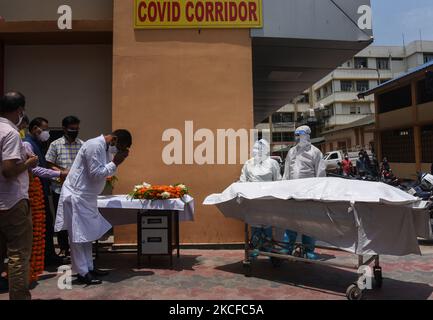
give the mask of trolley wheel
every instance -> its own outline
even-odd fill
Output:
[[[375,287],[377,288],[381,288],[383,283],[382,270],[382,268],[380,267],[374,267],[373,271],[375,283]]]
[[[270,260],[273,266],[273,267],[277,268],[281,267],[282,263],[283,265],[283,260],[278,258],[272,257],[271,256]]]
[[[353,284],[349,286],[346,291],[346,296],[348,300],[361,300],[363,295],[363,293],[361,289],[359,288],[357,284]]]
[[[252,269],[251,264],[252,263],[248,261],[244,261],[243,264],[244,273],[245,277],[251,277]]]

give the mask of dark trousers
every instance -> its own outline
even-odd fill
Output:
[[[45,222],[46,226],[45,239],[45,257],[48,258],[52,257],[56,255],[54,243],[54,222],[53,215],[50,208],[50,204],[47,196],[45,195],[44,194],[45,210],[45,215],[46,213]]]
[[[65,251],[69,251],[70,247],[69,246],[68,232],[65,230],[64,230],[57,233],[57,237],[60,250]],[[53,193],[53,197],[54,207],[57,215],[58,204],[59,202],[60,195],[54,192]]]

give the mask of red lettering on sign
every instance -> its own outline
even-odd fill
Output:
[[[197,2],[195,9],[195,17],[198,22],[202,22],[204,18],[204,6],[202,2]]]
[[[225,17],[224,21],[228,21],[228,10],[229,12],[228,7],[228,2],[224,2],[224,11]]]
[[[187,2],[186,5],[186,17],[187,21],[192,22],[194,20],[194,16],[192,15],[190,11],[194,8],[194,4],[191,2]]]
[[[213,11],[214,7],[214,3],[210,2],[206,2],[206,21],[215,21]]]
[[[237,6],[235,2],[230,2],[229,5],[229,17],[230,21],[236,21],[237,17]]]
[[[222,15],[223,9],[223,4],[220,2],[216,2],[215,5],[215,20],[218,21],[224,21],[223,14]]]
[[[156,6],[155,2],[150,2],[148,6],[148,18],[150,22],[154,22],[156,19]]]
[[[238,7],[239,12],[238,12],[240,20],[242,21],[246,21],[248,12],[247,11],[247,6],[245,2],[241,2],[239,5],[239,9]]]
[[[179,2],[175,2],[173,3],[172,12],[172,21],[174,22],[178,22],[180,19],[180,13],[181,11],[180,4]]]
[[[162,5],[159,1],[157,4],[157,8],[158,12],[159,21],[163,22],[165,19],[165,14],[167,10],[167,2],[163,2],[163,4]]]
[[[250,2],[249,5],[249,17],[250,21],[258,21],[257,10],[257,4],[253,2]]]
[[[145,11],[147,6],[145,2],[143,1],[139,3],[138,10],[138,16],[140,21],[142,22],[146,21],[147,17],[145,13]]]

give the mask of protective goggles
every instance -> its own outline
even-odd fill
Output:
[[[299,131],[295,131],[295,136],[307,135],[308,133],[304,130],[297,130]]]

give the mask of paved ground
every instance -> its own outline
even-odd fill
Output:
[[[197,299],[215,299],[219,300],[238,299],[242,300],[259,299],[345,299],[345,290],[356,278],[355,272],[347,270],[315,265],[306,265],[302,263],[285,263],[279,268],[274,268],[266,258],[261,258],[254,263],[252,278],[244,277],[242,268],[243,250],[181,250],[181,257],[176,263],[175,271],[166,269],[168,258],[154,258],[149,266],[144,258],[144,268],[135,269],[136,255],[129,253],[119,254],[107,253],[101,255],[98,261],[99,266],[112,271],[101,286],[92,286],[74,285],[72,290],[58,290],[57,285],[58,275],[53,272],[45,274],[32,291],[33,299]],[[366,299],[433,299],[433,246],[423,247],[424,256],[409,256],[401,258],[391,257],[381,257],[384,278],[383,289],[367,292]],[[338,251],[321,249],[322,258],[345,262],[354,261],[354,256]],[[0,294],[0,300],[8,299],[7,294]]]

